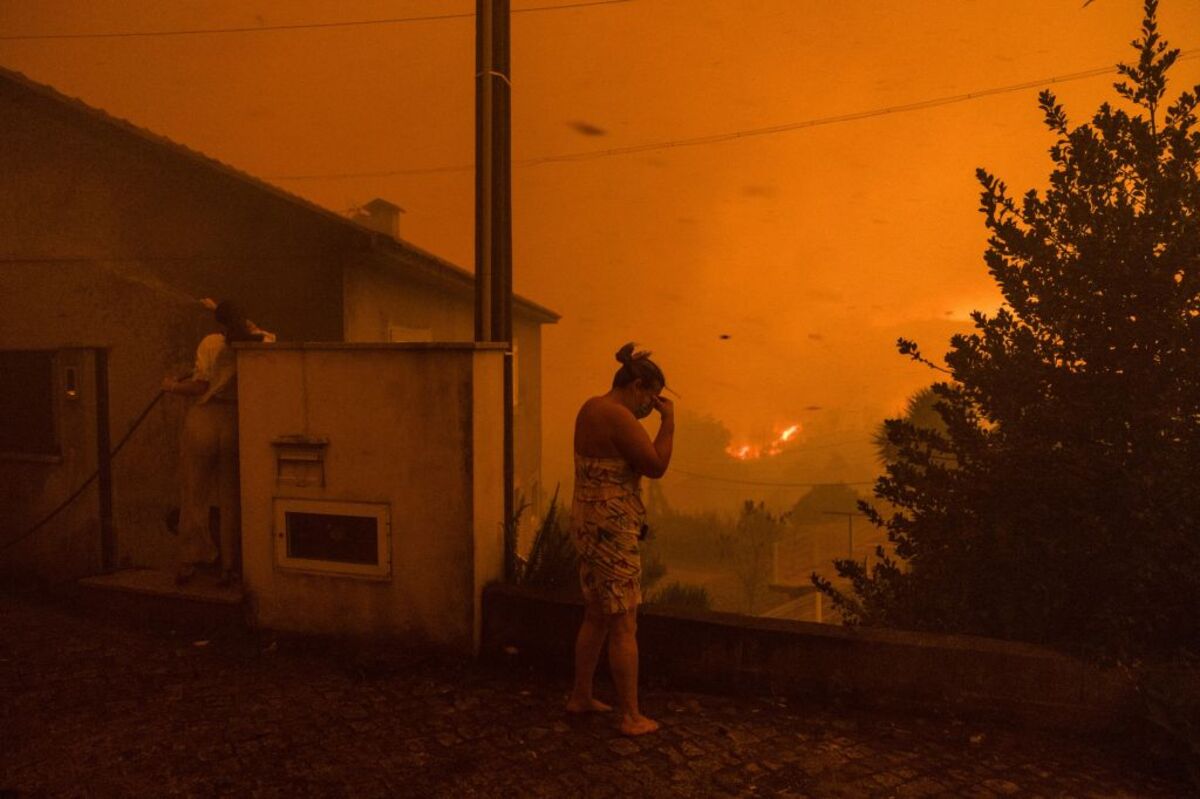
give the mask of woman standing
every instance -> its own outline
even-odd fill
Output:
[[[196,398],[186,414],[181,445],[181,496],[179,526],[179,562],[175,581],[181,585],[192,579],[198,566],[211,564],[219,558],[221,565],[221,584],[228,584],[234,581],[240,520],[240,490],[238,477],[236,355],[230,344],[239,341],[274,341],[276,336],[258,328],[230,301],[216,302],[207,298],[202,304],[213,312],[223,331],[206,336],[198,346],[194,371],[188,379],[165,378],[162,387],[165,392]],[[220,550],[213,545],[208,526],[210,489],[215,482],[218,490]]]
[[[593,676],[606,639],[610,669],[617,692],[622,734],[639,735],[655,731],[659,724],[641,714],[638,705],[638,651],[636,637],[636,611],[641,601],[639,540],[645,525],[645,511],[640,494],[640,477],[661,478],[671,459],[674,425],[673,403],[660,395],[666,384],[662,370],[649,358],[650,352],[635,352],[632,342],[619,349],[616,358],[621,363],[606,394],[588,399],[578,413],[574,435],[575,481],[570,530],[578,553],[585,614],[576,642],[574,687],[566,705],[569,712],[607,711],[611,707],[593,698]],[[639,423],[655,409],[661,414],[659,429],[653,442]]]

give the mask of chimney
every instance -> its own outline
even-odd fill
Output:
[[[394,238],[399,238],[399,219],[404,209],[392,203],[380,198],[375,198],[358,209],[353,217],[355,221],[371,229],[388,235]]]

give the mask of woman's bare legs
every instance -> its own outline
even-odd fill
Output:
[[[609,666],[617,691],[620,713],[620,731],[627,735],[639,735],[652,732],[659,728],[660,724],[640,714],[638,703],[638,649],[636,637],[636,608],[607,617]]]
[[[575,677],[573,689],[566,705],[567,712],[610,711],[612,707],[593,698],[593,683],[594,675],[607,633],[607,621],[603,612],[599,607],[591,603],[585,603],[585,615],[578,634],[575,649]]]
[[[181,462],[180,513],[178,524],[178,567],[176,573],[176,582],[183,585],[194,576],[197,565],[211,563],[218,557],[218,551],[212,541],[208,526],[209,512],[209,495],[219,464],[221,425],[212,407],[204,405],[192,405],[185,416],[180,453]]]

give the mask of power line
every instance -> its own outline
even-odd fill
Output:
[[[0,554],[28,538],[42,528],[76,500],[99,476],[101,470],[97,469],[70,495],[34,525],[23,533],[11,539],[0,544]],[[164,396],[165,392],[160,390],[138,416],[125,434],[108,455],[110,460],[116,457],[152,410]]]
[[[1116,67],[1103,67],[1035,80],[892,106],[765,127],[744,129],[716,134],[620,147],[514,160],[513,166],[530,167],[555,163],[574,162],[678,148],[720,143],[746,138],[775,134],[945,106],[997,95],[1116,73]],[[473,164],[434,167],[363,172],[282,175],[268,176],[270,180],[300,181],[369,178],[463,172],[474,170]],[[1200,47],[1180,51],[1179,61],[1200,57]]]
[[[240,33],[252,33],[356,27],[378,25],[389,25],[473,18],[474,12],[327,22],[215,28],[178,29],[140,32],[134,31],[111,32],[31,34],[0,35],[0,41],[72,40],[93,39],[139,38]],[[632,0],[587,0],[582,2],[512,9],[510,13],[515,14],[565,10],[632,2]]]
[[[701,474],[680,469],[673,467],[668,468],[668,474],[679,474],[695,478],[716,482],[767,487],[800,488],[813,488],[818,487],[841,486],[874,485],[876,481],[872,480],[868,481],[809,482],[799,483],[745,480],[732,478],[727,478]]]
[[[262,261],[307,262],[324,260],[325,256],[308,252],[291,254],[285,253],[242,253],[175,255],[157,255],[153,254],[121,256],[115,255],[93,256],[47,256],[27,257],[0,255],[0,264],[87,264],[161,262],[169,263],[180,262]]]
[[[854,446],[870,445],[874,443],[873,439],[852,439],[847,440],[817,444],[809,444],[790,446],[786,449],[782,449],[779,454],[787,453],[794,455],[803,454],[811,451]],[[760,451],[765,445],[759,447]]]
[[[834,442],[828,442],[821,444],[811,444],[799,445],[793,448],[789,447],[785,452],[799,454],[814,450],[825,449],[867,444],[868,445],[874,442],[870,439],[853,439]]]

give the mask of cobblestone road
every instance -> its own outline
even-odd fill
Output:
[[[648,690],[645,711],[664,722],[661,733],[635,740],[621,738],[608,717],[569,718],[561,712],[567,680],[547,682],[525,672],[463,661],[302,641],[245,636],[208,640],[102,624],[64,609],[0,597],[0,796],[264,796],[598,797],[633,796],[990,797],[995,796],[1160,797],[1192,795],[1187,785],[1168,775],[1150,775],[1138,757],[1059,737],[957,723],[792,705],[777,700],[718,697]]]

